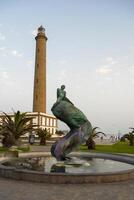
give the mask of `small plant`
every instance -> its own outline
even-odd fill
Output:
[[[27,133],[32,131],[34,126],[31,122],[30,124],[31,119],[33,119],[33,117],[28,117],[26,114],[28,113],[20,113],[20,111],[17,111],[16,113],[15,111],[13,117],[5,113],[3,114],[5,115],[4,120],[1,124],[0,127],[0,134],[4,135],[2,141],[3,147],[9,148],[14,145],[18,145],[19,140],[21,136]]]
[[[46,140],[50,138],[51,136],[50,132],[48,132],[46,128],[44,129],[39,128],[36,132],[38,136],[40,139],[40,145],[46,145]]]
[[[65,135],[63,131],[61,130],[56,130],[56,134],[59,136],[61,136]]]
[[[86,145],[87,145],[89,150],[91,149],[95,149],[95,143],[94,139],[98,137],[99,134],[101,134],[105,136],[106,135],[102,132],[97,132],[96,129],[100,128],[98,127],[94,127],[92,130],[91,135],[90,133],[88,140],[87,138]]]
[[[125,142],[126,141],[124,136],[123,135],[120,139],[120,142]]]
[[[127,134],[126,134],[122,136],[122,140],[128,139],[127,140],[129,141],[129,145],[132,146],[134,146],[134,128],[129,128],[133,130]]]

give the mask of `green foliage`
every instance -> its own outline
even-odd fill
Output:
[[[5,113],[3,114],[5,115],[3,123],[0,126],[0,132],[4,137],[2,142],[4,147],[8,147],[8,148],[12,146],[17,144],[17,142],[20,137],[21,136],[27,133],[32,131],[34,126],[34,125],[30,123],[31,119],[33,119],[33,117],[30,117],[26,115],[28,113],[20,113],[20,111],[16,111],[18,112],[14,112],[14,116],[12,117]]]
[[[100,133],[101,134],[105,136],[106,135],[102,132],[97,132],[96,129],[100,128],[98,127],[94,127],[92,130],[91,134],[89,136],[88,140],[86,142],[87,147],[88,145],[88,149],[95,149],[95,143],[94,139],[98,137]]]
[[[60,136],[61,136],[65,135],[63,131],[61,130],[56,130],[56,134]]]
[[[0,153],[4,152],[8,150],[6,147],[2,147],[1,145],[0,149]]]
[[[19,147],[15,149],[22,152],[26,152],[30,151],[30,147],[28,146],[26,147]],[[2,153],[8,151],[8,148],[4,147],[0,147],[0,153]]]
[[[18,147],[18,150],[24,152],[29,152],[30,151],[30,147],[28,146],[26,147]]]
[[[123,140],[127,139],[129,141],[129,145],[132,146],[134,146],[134,128],[129,128],[133,130],[127,134],[123,135],[122,140],[125,139]]]
[[[46,140],[50,138],[51,136],[50,132],[48,132],[46,128],[44,129],[39,128],[39,130],[38,128],[36,132],[38,136],[40,139],[40,145],[45,145],[46,144]]]
[[[95,150],[91,150],[94,152],[110,153],[123,153],[134,154],[134,147],[129,145],[128,142],[118,142],[112,145],[96,145],[96,146]],[[86,145],[82,145],[79,150],[84,151],[88,151],[88,149]]]
[[[123,136],[120,138],[120,142],[125,142],[126,141],[124,137]]]

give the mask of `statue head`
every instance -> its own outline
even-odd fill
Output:
[[[61,85],[61,89],[64,90],[65,89],[65,85]]]

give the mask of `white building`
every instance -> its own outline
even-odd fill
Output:
[[[35,124],[35,128],[40,128],[45,129],[45,128],[53,135],[51,136],[55,135],[55,134],[57,127],[57,118],[55,116],[46,114],[45,113],[37,112],[31,112],[27,113],[27,116],[32,117],[34,118],[32,120],[31,118],[30,124],[31,122],[34,126]],[[3,123],[5,116],[4,114],[0,114],[0,123]],[[13,118],[14,116],[14,114],[12,113],[7,115],[9,115],[9,116]]]

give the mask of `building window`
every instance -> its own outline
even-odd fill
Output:
[[[45,117],[42,117],[42,125],[46,126],[45,125]]]
[[[39,68],[39,64],[37,64],[37,68]]]
[[[47,118],[47,124],[45,125],[49,126],[49,118]]]
[[[36,99],[38,99],[38,95],[36,95]]]
[[[52,126],[52,119],[50,119],[50,126]]]
[[[33,124],[37,124],[38,120],[37,121],[37,117],[32,120]]]
[[[40,50],[38,47],[38,54]]]
[[[56,126],[56,120],[54,118],[53,126]]]
[[[36,79],[36,83],[38,83],[38,79]]]

